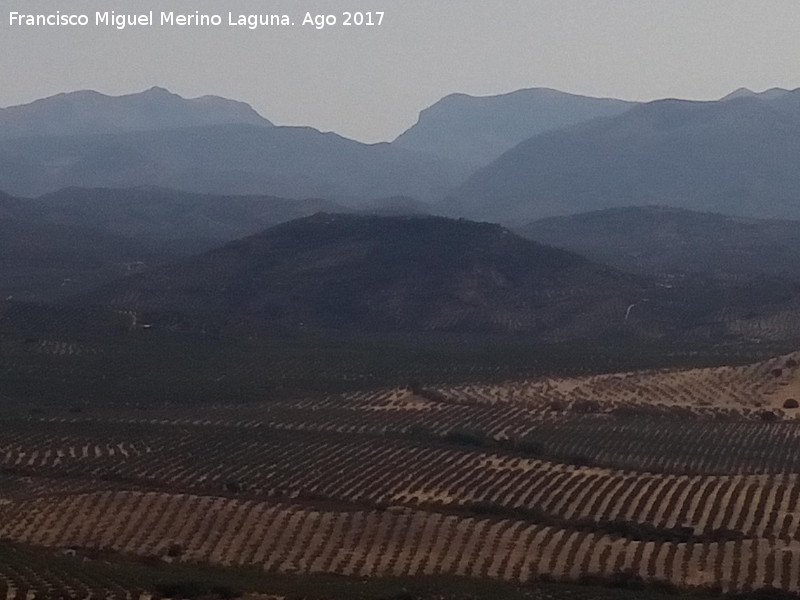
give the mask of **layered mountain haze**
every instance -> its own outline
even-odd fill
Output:
[[[470,175],[470,167],[387,144],[365,144],[307,127],[275,127],[245,104],[214,97],[185,100],[158,87],[140,94],[113,98],[92,92],[67,94],[8,109],[0,116],[0,189],[18,196],[37,196],[67,187],[131,187],[150,185],[201,193],[254,195],[263,194],[293,198],[321,197],[353,204],[387,196],[409,196],[424,200],[436,199]]]
[[[88,92],[49,99],[15,114],[22,137],[0,137],[0,232],[0,600],[307,598],[322,600],[511,600],[798,599],[800,590],[800,477],[800,91],[742,89],[715,103],[666,100],[636,105],[534,89],[490,99],[451,96],[422,114],[421,122],[392,144],[364,144],[309,128],[273,126],[241,105],[218,99],[183,100],[161,89],[115,100]],[[505,152],[476,173],[462,162],[484,161]],[[467,219],[464,215],[511,223],[515,228]],[[736,215],[797,215],[796,221]],[[321,91],[308,101],[333,101]]]
[[[526,241],[497,226],[436,218],[398,218],[391,215],[446,213],[509,223],[609,206],[647,204],[697,208],[729,214],[799,214],[800,175],[792,167],[800,158],[800,92],[775,89],[757,93],[742,89],[717,102],[665,100],[642,104],[577,96],[546,89],[525,90],[492,98],[451,95],[424,112],[419,123],[391,144],[367,145],[305,127],[275,127],[243,104],[212,97],[187,100],[158,88],[117,99],[90,92],[66,94],[7,110],[22,131],[55,123],[59,114],[74,115],[70,131],[0,140],[0,187],[39,198],[0,197],[5,254],[0,293],[17,298],[50,301],[78,293],[77,301],[162,314],[186,313],[193,320],[255,325],[388,331],[526,331],[546,339],[579,338],[613,330],[653,337],[735,335],[748,320],[788,314],[795,302],[794,281],[800,237],[794,222],[746,220],[663,207],[613,210],[537,222],[519,230],[529,238],[591,257],[607,266]],[[498,151],[532,134],[458,187],[471,168],[432,155]],[[318,212],[358,212],[357,216],[325,214],[267,229]],[[680,282],[676,289],[663,287],[664,278]],[[25,258],[25,245],[37,248]]]
[[[260,127],[245,125],[219,125],[158,131],[81,136],[23,138],[0,144],[0,187],[16,195],[36,196],[66,187],[130,187],[152,185],[200,193],[225,194],[266,194],[293,198],[322,197],[347,203],[356,203],[385,195],[405,195],[428,199],[442,194],[465,178],[469,172],[467,168],[384,144],[366,145],[333,134],[302,127]]]
[[[260,115],[247,104],[215,96],[204,96],[192,99],[186,99],[163,88],[154,87],[143,92],[121,96],[110,96],[89,90],[65,93],[35,101],[29,104],[0,109],[0,139],[36,136],[54,136],[130,132],[238,123],[264,127],[271,127],[272,123]]]
[[[744,87],[741,87],[721,98],[722,101],[745,97],[754,97],[769,100],[778,98],[790,92],[789,90],[782,88],[774,87],[760,92],[756,92]]]
[[[477,97],[464,94],[449,95],[421,112],[417,123],[395,139],[394,145],[477,166],[488,164],[519,143],[537,134],[590,120],[597,117],[617,115],[626,111],[637,103],[607,98],[596,98],[566,93],[546,88],[520,90],[495,96]]]
[[[508,223],[620,206],[661,205],[750,217],[800,218],[800,169],[800,90],[769,99],[746,97],[714,102],[662,100],[640,105],[616,117],[604,118],[532,137],[473,175],[465,184],[450,194],[444,206],[453,214]]]

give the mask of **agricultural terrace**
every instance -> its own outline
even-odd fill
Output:
[[[107,597],[158,592],[140,584],[97,583],[88,575],[46,575],[53,584],[44,584],[20,566],[26,548],[90,551],[164,562],[250,568],[276,575],[318,574],[377,578],[443,576],[525,583],[547,579],[575,581],[623,573],[641,580],[735,592],[771,587],[800,592],[800,421],[788,400],[798,396],[798,357],[790,355],[743,367],[655,371],[481,385],[420,385],[306,398],[278,398],[249,403],[151,407],[2,417],[0,426],[0,538],[6,546],[0,574],[8,599],[45,597],[45,589],[67,590],[65,596],[86,598],[102,587]]]

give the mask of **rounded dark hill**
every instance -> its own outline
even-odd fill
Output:
[[[639,299],[647,286],[635,277],[593,263],[577,255],[523,239],[498,225],[434,217],[382,217],[321,213],[286,223],[188,260],[114,283],[79,301],[150,313],[181,313],[191,320],[204,319],[249,325],[394,331],[448,330],[453,331],[537,331],[543,333],[590,334],[623,322],[627,306]]]

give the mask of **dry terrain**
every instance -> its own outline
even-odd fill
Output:
[[[786,355],[748,366],[685,370],[666,370],[462,386],[412,386],[316,398],[270,399],[250,404],[129,408],[57,415],[4,416],[0,424],[0,542],[70,552],[108,552],[163,562],[256,567],[272,573],[395,576],[448,575],[523,582],[611,577],[615,574],[734,593],[768,586],[800,592],[800,412],[790,400],[800,397],[800,355]],[[5,562],[0,559],[0,593],[10,599],[48,596]]]

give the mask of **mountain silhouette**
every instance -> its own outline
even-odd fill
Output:
[[[279,326],[387,331],[554,331],[563,327],[599,331],[622,321],[627,306],[642,295],[646,283],[573,254],[526,240],[497,225],[433,217],[380,217],[321,213],[292,221],[181,262],[110,284],[77,302],[152,313],[189,315],[188,319],[246,323],[253,327]]]
[[[619,116],[600,119],[532,137],[470,177],[464,185],[449,195],[444,205],[452,214],[509,223],[622,206],[659,205],[751,217],[780,218],[800,218],[797,194],[800,183],[800,94],[798,90],[769,100],[751,97],[711,102],[662,100],[640,105]]]
[[[265,127],[272,126],[271,122],[261,116],[247,104],[215,96],[205,96],[193,99],[186,99],[163,88],[155,87],[143,92],[120,96],[111,96],[88,90],[60,94],[22,105],[0,109],[0,139],[34,136],[55,136],[143,131],[238,123]]]
[[[36,196],[68,187],[103,187],[122,188],[148,185],[201,193],[222,194],[270,195],[291,198],[323,197],[346,203],[356,203],[388,196],[409,196],[424,200],[436,198],[464,180],[471,170],[467,167],[387,144],[363,144],[332,133],[322,133],[309,127],[270,127],[241,124],[230,124],[147,131],[83,135],[27,137],[0,141],[0,188],[17,196]]]
[[[546,88],[533,88],[494,96],[478,97],[462,94],[449,95],[421,112],[417,123],[394,140],[394,145],[477,166],[486,165],[519,143],[539,133],[586,121],[601,116],[618,115],[636,104],[611,98],[596,98],[566,93]]]

